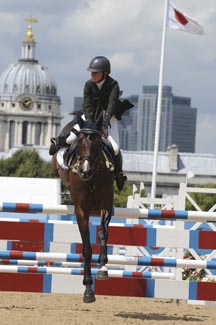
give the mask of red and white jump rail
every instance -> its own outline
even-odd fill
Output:
[[[10,265],[29,266],[35,266],[39,267],[44,266],[61,267],[82,268],[84,267],[84,263],[70,262],[49,261],[28,260],[22,259],[23,260],[11,259],[0,259],[0,265]],[[93,263],[92,262],[91,267],[97,267],[98,265],[97,263]]]
[[[216,232],[213,231],[181,229],[177,229],[172,226],[162,226],[143,224],[117,224],[112,223],[109,227],[109,232],[108,245],[142,246],[151,247],[162,247],[204,249],[216,249]],[[1,248],[7,250],[19,250],[17,241],[21,241],[25,251],[25,245],[29,246],[28,250],[41,251],[52,250],[52,245],[60,243],[68,245],[68,250],[71,252],[78,252],[80,249],[81,239],[77,224],[72,221],[66,221],[50,222],[52,221],[39,222],[36,220],[31,220],[27,222],[11,221],[0,221],[0,230]],[[90,238],[91,244],[99,245],[99,240],[97,234],[99,229],[99,225],[94,223],[90,225]],[[111,249],[110,253],[112,253],[112,248],[108,247],[108,249]],[[29,248],[34,245],[34,249]],[[51,243],[48,245],[45,243]]]
[[[113,208],[113,217],[134,218],[154,219],[175,220],[201,221],[207,221],[211,222],[216,221],[216,212],[191,211],[177,210],[166,210],[150,209],[128,208]],[[0,202],[0,212],[32,213],[49,214],[69,215],[74,214],[74,206],[70,205],[55,205],[55,206],[43,204],[27,203],[22,203]]]
[[[84,274],[84,270],[79,268],[57,267],[52,267],[46,266],[48,267],[26,266],[3,265],[0,265],[0,273],[22,273],[45,274],[53,274],[82,275]],[[175,275],[172,273],[166,272],[168,273],[162,272],[134,272],[119,270],[108,270],[108,273],[109,277],[133,278],[140,278],[147,279],[145,278],[160,279],[174,279]],[[92,276],[96,276],[97,272],[98,274],[98,269],[91,268]]]
[[[153,272],[133,272],[117,270],[109,270],[109,279],[106,281],[97,280],[93,277],[93,287],[96,295],[126,296],[131,297],[163,298],[168,299],[205,300],[212,301],[216,301],[216,283],[208,282],[184,281],[179,281],[173,280],[174,276],[173,273]],[[57,267],[13,266],[0,266],[0,291],[29,292],[52,293],[63,293],[67,294],[78,293],[83,293],[83,288],[82,284],[83,276],[83,270],[78,268],[74,269],[63,267]],[[195,261],[187,261],[183,260],[181,266],[185,266]],[[150,261],[153,265],[160,264],[155,258]],[[97,273],[97,269],[92,269],[93,276]],[[138,258],[129,257],[133,261]],[[164,265],[167,259],[163,259]],[[203,263],[198,265],[202,267]],[[122,255],[117,259],[122,258]],[[176,259],[176,264],[179,262]],[[31,255],[28,251],[27,253]]]
[[[108,264],[113,264],[148,266],[174,267],[179,268],[204,269],[216,269],[216,261],[197,260],[179,259],[172,258],[144,257],[129,256],[115,255],[108,255]],[[42,260],[47,262],[50,261],[81,262],[83,262],[83,258],[81,254],[50,253],[42,252],[28,252],[6,251],[0,251],[0,259],[15,259],[38,260],[38,261]],[[92,258],[92,262],[97,264],[99,255],[93,253]],[[0,267],[0,273],[1,271],[1,265]]]

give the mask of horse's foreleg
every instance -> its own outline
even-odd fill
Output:
[[[79,226],[80,233],[82,238],[83,246],[83,251],[82,251],[84,262],[84,274],[83,283],[86,287],[86,289],[84,293],[84,302],[88,303],[93,302],[96,300],[92,289],[91,286],[93,282],[91,274],[91,268],[92,250],[90,242],[89,233],[88,222],[89,221],[85,220],[81,222],[78,222]]]
[[[96,276],[97,279],[102,280],[108,279],[108,271],[106,265],[108,261],[107,254],[107,249],[108,231],[108,227],[111,217],[111,213],[110,213],[106,210],[102,210],[101,213],[101,225],[98,234],[100,241],[100,250],[99,261],[98,261],[100,265],[99,270]]]

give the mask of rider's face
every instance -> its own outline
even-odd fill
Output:
[[[91,80],[96,83],[102,80],[103,78],[103,72],[101,71],[97,72],[91,72]]]

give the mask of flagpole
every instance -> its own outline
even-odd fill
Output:
[[[166,32],[166,27],[168,8],[169,0],[165,0],[164,11],[163,27],[162,38],[161,52],[160,65],[159,78],[158,93],[157,106],[156,119],[155,132],[154,149],[153,168],[152,177],[151,196],[152,202],[150,207],[154,209],[154,204],[153,200],[155,199],[156,193],[156,184],[157,168],[158,152],[159,148],[160,128],[161,113],[162,95],[163,81],[164,59],[165,50]]]

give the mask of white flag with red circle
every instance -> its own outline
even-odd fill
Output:
[[[177,9],[170,3],[169,3],[167,19],[167,26],[172,29],[185,31],[190,33],[202,35],[204,33],[203,28],[195,19],[187,15],[181,11]]]

